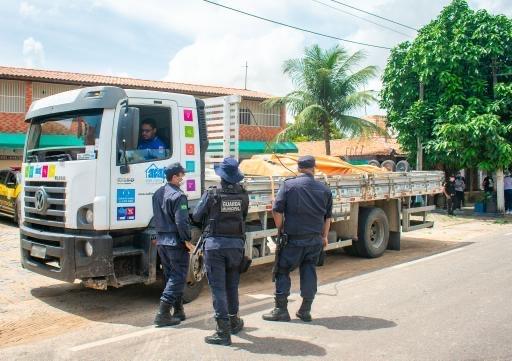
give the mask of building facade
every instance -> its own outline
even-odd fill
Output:
[[[33,101],[58,93],[87,86],[108,85],[132,89],[141,89],[189,94],[200,98],[204,98],[228,95],[241,95],[239,118],[240,125],[239,132],[240,147],[247,150],[239,155],[244,158],[256,153],[262,148],[261,144],[271,141],[286,125],[286,111],[284,107],[278,106],[271,108],[264,107],[262,103],[271,97],[271,95],[255,91],[233,88],[177,83],[89,74],[8,67],[0,67],[0,168],[8,166],[17,166],[21,163],[26,129],[25,115]],[[293,144],[289,144],[287,151],[297,151]]]

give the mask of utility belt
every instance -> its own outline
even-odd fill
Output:
[[[308,240],[315,237],[320,237],[321,239],[321,234],[317,233],[306,233],[308,234],[304,234],[296,235],[288,234],[288,240],[291,241],[295,241]]]

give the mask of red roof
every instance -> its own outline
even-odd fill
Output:
[[[235,88],[180,83],[161,81],[149,80],[93,74],[73,73],[60,71],[7,67],[0,66],[0,78],[8,79],[25,80],[48,82],[63,84],[72,84],[84,86],[101,85],[110,85],[128,88],[155,90],[209,96],[234,95],[239,95],[246,99],[261,100],[267,99],[272,97],[272,95],[260,92]]]

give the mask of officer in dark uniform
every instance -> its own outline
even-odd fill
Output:
[[[188,271],[191,234],[189,220],[188,204],[187,197],[180,188],[184,176],[185,170],[180,163],[174,163],[164,170],[168,183],[157,190],[153,196],[153,206],[154,220],[157,232],[157,249],[163,268],[166,282],[164,291],[161,296],[159,309],[154,322],[156,326],[170,326],[179,324],[185,317],[182,297]],[[174,314],[170,313],[174,306]]]
[[[263,319],[269,321],[289,321],[290,317],[287,307],[291,285],[290,272],[299,267],[300,272],[300,292],[303,302],[295,316],[306,322],[311,321],[311,306],[317,290],[316,265],[323,248],[327,245],[327,237],[330,225],[332,209],[332,194],[326,185],[314,179],[315,158],[311,156],[303,156],[298,159],[298,169],[301,175],[284,181],[280,188],[273,205],[273,214],[276,225],[280,233],[288,235],[288,242],[279,255],[275,285],[275,308],[269,313],[263,315]]]
[[[243,321],[238,315],[239,307],[238,288],[240,276],[240,267],[244,254],[245,232],[245,221],[248,211],[249,198],[246,192],[239,183],[244,177],[238,168],[238,163],[236,159],[228,156],[215,170],[216,174],[220,176],[221,180],[220,188],[214,187],[207,190],[202,196],[194,212],[192,217],[195,222],[202,223],[204,227],[204,259],[206,272],[212,295],[213,303],[217,325],[216,333],[205,338],[205,342],[210,344],[231,345],[231,339],[230,334],[237,334],[243,327]]]
[[[444,193],[446,197],[447,201],[447,207],[448,215],[454,215],[455,203],[456,192],[455,187],[455,177],[452,173],[452,176],[451,174],[448,181],[447,181],[443,184],[444,188]]]

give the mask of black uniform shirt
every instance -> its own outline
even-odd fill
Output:
[[[325,220],[332,217],[332,195],[330,189],[324,184],[314,179],[313,175],[304,174],[297,177],[285,180],[281,186],[274,202],[273,209],[275,212],[284,213],[284,232],[288,234],[292,239],[303,236],[320,236],[322,231],[323,225]],[[298,242],[289,241],[293,244]]]
[[[191,237],[188,206],[188,201],[186,196],[180,188],[168,183],[158,189],[153,196],[153,208],[155,225],[158,233],[157,244],[171,246],[182,246],[184,241],[189,241]]]
[[[219,236],[209,236],[205,238],[205,250],[237,248],[244,248],[245,242],[242,238],[225,237]],[[211,202],[210,198],[211,196],[209,191],[205,191],[193,212],[192,217],[193,221],[201,224],[204,220],[204,217],[209,215],[209,206]],[[248,212],[248,208],[249,202],[247,194],[245,192],[241,197],[243,198],[242,207],[242,216],[245,222]],[[239,184],[233,185],[224,184],[225,187],[232,186],[238,189],[240,186]]]

